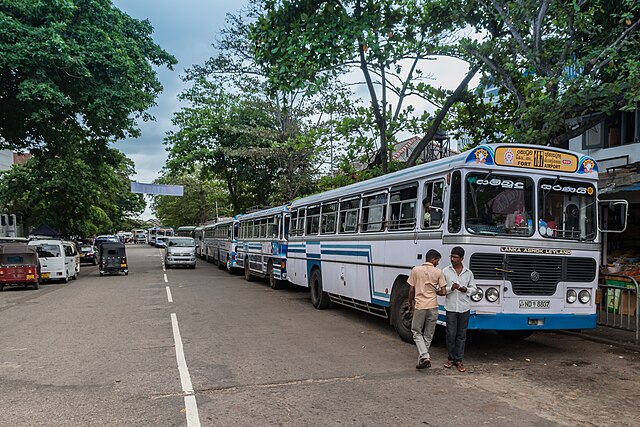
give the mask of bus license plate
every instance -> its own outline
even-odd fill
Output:
[[[49,278],[50,277],[50,273],[42,273],[42,278],[45,279]]]
[[[550,301],[548,300],[520,300],[519,303],[519,308],[536,309],[546,309],[550,308]]]

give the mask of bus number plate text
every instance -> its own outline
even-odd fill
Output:
[[[550,301],[548,300],[520,300],[519,303],[519,308],[532,309],[546,309],[550,308]]]

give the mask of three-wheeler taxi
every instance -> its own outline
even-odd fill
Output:
[[[128,267],[125,247],[124,243],[106,242],[100,245],[99,250],[99,272],[100,276],[107,274],[118,274],[121,272],[128,276]]]
[[[40,271],[37,251],[36,247],[27,245],[26,243],[5,243],[0,246],[0,292],[7,286],[31,286],[37,290],[39,286],[40,278]]]

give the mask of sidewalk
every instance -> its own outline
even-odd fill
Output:
[[[563,333],[580,337],[584,339],[592,341],[624,348],[628,350],[640,352],[640,342],[635,343],[635,339],[636,335],[635,331],[624,330],[605,326],[598,325],[594,330],[583,330],[579,332],[569,331],[564,331]]]

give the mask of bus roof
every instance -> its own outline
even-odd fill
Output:
[[[274,215],[284,212],[288,212],[290,205],[289,204],[268,208],[263,210],[241,215],[239,219],[240,222],[257,218]]]
[[[323,201],[355,196],[389,186],[423,178],[428,175],[440,173],[466,165],[473,168],[522,172],[524,168],[530,173],[534,170],[543,173],[548,173],[568,175],[581,175],[597,181],[598,168],[596,162],[588,156],[562,149],[530,145],[493,144],[479,146],[457,155],[426,163],[349,185],[299,199],[292,202],[291,206],[295,207],[319,203]]]

